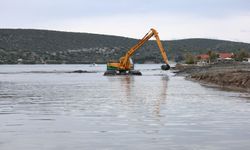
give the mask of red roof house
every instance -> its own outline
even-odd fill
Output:
[[[222,59],[231,59],[232,58],[234,54],[232,53],[219,53],[219,58]]]
[[[202,54],[195,56],[199,59],[204,60],[208,60],[209,59],[209,55],[207,54]]]

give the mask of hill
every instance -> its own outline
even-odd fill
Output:
[[[0,64],[6,64],[27,63],[27,64],[42,63],[104,63],[111,59],[117,60],[126,53],[128,49],[138,42],[137,39],[115,36],[95,34],[85,33],[64,32],[44,30],[22,29],[0,29]],[[206,52],[210,50],[217,51],[237,52],[242,49],[250,52],[250,44],[229,41],[206,39],[184,39],[185,40],[162,41],[165,48],[171,59],[175,58],[176,59],[180,58],[186,53],[190,53],[197,54]],[[153,41],[149,41],[134,54],[133,58],[136,63],[143,63],[148,61],[157,63],[162,62],[161,56],[156,43]]]

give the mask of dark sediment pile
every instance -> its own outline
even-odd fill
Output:
[[[186,65],[177,65],[175,69],[178,71],[176,71],[177,75],[184,75],[189,79],[193,79],[205,83],[217,85],[221,87],[236,90],[238,90],[250,92],[250,63],[229,62],[225,63],[218,63],[206,66]]]
[[[212,83],[218,85],[222,87],[226,87],[231,89],[242,90],[250,92],[250,71],[240,70],[234,70],[236,71],[231,71],[213,72],[209,72],[195,73],[190,76],[193,79],[206,82],[208,83]]]

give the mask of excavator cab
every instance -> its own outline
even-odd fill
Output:
[[[132,58],[129,58],[129,61],[131,65],[131,70],[134,70],[134,64]]]

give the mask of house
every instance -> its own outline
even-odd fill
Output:
[[[234,55],[233,53],[218,53],[219,57],[218,60],[232,60],[232,59]]]
[[[201,55],[197,55],[196,58],[199,60],[209,60],[209,55],[207,54],[199,54]]]
[[[208,64],[209,62],[209,55],[207,54],[199,54],[201,55],[197,55],[196,57],[198,61],[197,64],[199,66],[204,66]]]
[[[17,58],[17,63],[20,64],[23,62],[23,59],[19,58],[18,60]]]

